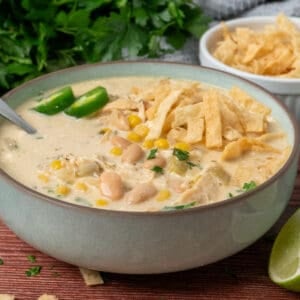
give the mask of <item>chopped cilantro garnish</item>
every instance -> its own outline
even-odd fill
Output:
[[[155,173],[162,174],[163,174],[163,168],[159,166],[154,166],[151,170],[155,172]]]
[[[199,167],[197,168],[201,169],[201,166],[198,164],[196,164],[190,161],[186,161],[186,163],[191,170],[193,167]]]
[[[189,153],[190,152],[186,151],[176,148],[174,148],[173,151],[173,155],[177,157],[177,159],[181,161],[188,160],[189,158]]]
[[[196,203],[197,202],[192,202],[184,205],[170,206],[166,206],[162,209],[165,210],[178,210],[194,207]]]
[[[31,255],[27,256],[27,258],[31,263],[35,263],[36,261],[36,257],[34,255]]]
[[[230,198],[234,197],[234,196],[230,191],[228,194],[229,199]]]
[[[149,154],[147,158],[147,160],[153,159],[157,157],[156,156],[158,150],[156,147],[155,149],[151,149]]]
[[[34,267],[30,267],[27,271],[25,271],[26,276],[29,277],[37,276],[41,271],[42,267],[40,266],[32,266]]]
[[[4,263],[3,259],[1,257],[0,259],[0,265],[3,265]]]
[[[248,182],[244,183],[244,184],[242,188],[243,190],[243,191],[247,192],[245,191],[249,191],[255,188],[256,188],[257,185],[256,184],[254,181],[249,181],[251,182],[246,183]]]

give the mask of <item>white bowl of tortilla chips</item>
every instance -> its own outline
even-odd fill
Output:
[[[244,78],[256,83],[278,96],[300,120],[300,18],[287,18],[285,15],[281,14],[277,16],[242,18],[221,23],[213,27],[204,34],[200,41],[199,49],[200,47],[199,58],[202,65],[225,71]]]

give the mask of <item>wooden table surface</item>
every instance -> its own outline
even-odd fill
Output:
[[[183,272],[160,275],[123,275],[107,273],[102,274],[105,281],[104,285],[89,287],[85,286],[80,274],[78,268],[56,260],[34,249],[15,236],[4,224],[0,222],[0,257],[4,260],[4,264],[0,266],[0,294],[7,293],[16,295],[16,299],[32,300],[45,293],[54,294],[60,299],[70,299],[74,300],[97,299],[300,299],[300,295],[283,289],[275,285],[269,280],[267,272],[268,260],[274,238],[279,229],[286,220],[298,207],[300,203],[300,162],[294,192],[287,208],[279,220],[268,233],[254,244],[243,251],[233,256],[216,263],[203,267]],[[41,265],[43,270],[37,277],[26,277],[25,272],[31,265],[27,258],[28,255],[35,255],[37,260],[36,264]]]

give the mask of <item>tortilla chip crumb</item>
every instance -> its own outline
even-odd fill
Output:
[[[41,295],[38,299],[39,300],[58,300],[58,298],[54,295],[45,294]]]
[[[0,300],[14,300],[15,298],[15,296],[14,295],[6,294],[0,294]]]
[[[91,270],[84,268],[79,268],[80,271],[86,285],[88,286],[92,286],[104,284],[103,278],[101,277],[100,272],[92,270]]]

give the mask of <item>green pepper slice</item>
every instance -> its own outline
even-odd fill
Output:
[[[65,110],[65,113],[69,115],[74,117],[79,118],[83,117],[95,112],[101,108],[106,104],[108,103],[109,99],[106,89],[103,87],[97,87],[82,95],[69,107]]]
[[[41,113],[49,115],[53,115],[61,111],[62,111],[71,105],[75,100],[75,98],[72,90],[71,87],[65,87],[61,89],[57,91],[56,91],[47,97],[41,100],[33,109],[34,110]]]

